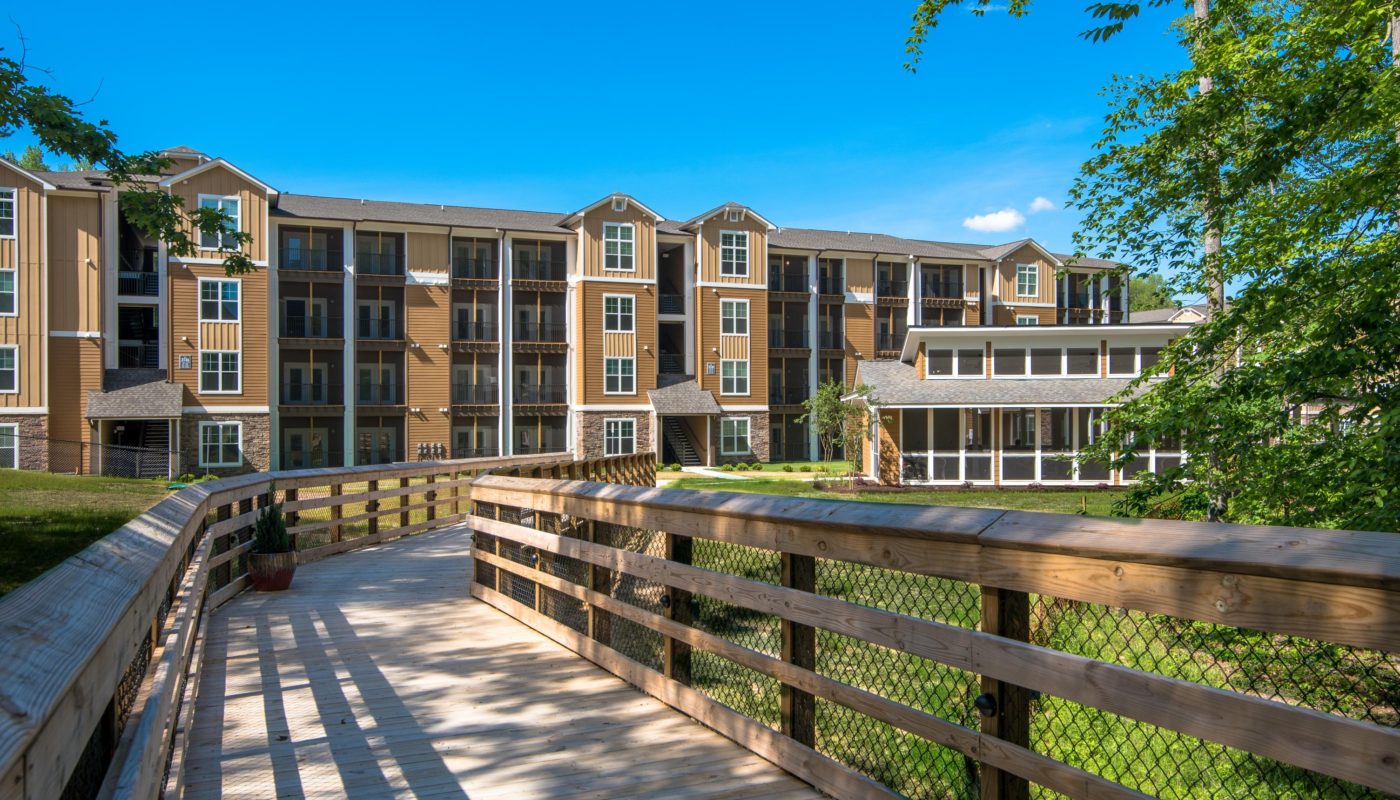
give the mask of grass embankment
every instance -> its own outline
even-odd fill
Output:
[[[0,597],[31,580],[137,516],[168,494],[167,481],[139,480],[87,476],[56,475],[26,471],[0,470]]]

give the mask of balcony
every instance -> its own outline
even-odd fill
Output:
[[[677,315],[683,315],[685,312],[685,303],[683,294],[663,292],[659,294],[658,303],[658,313],[662,314]]]
[[[883,352],[898,351],[902,349],[906,333],[893,334],[889,333],[879,333],[877,336],[877,351]]]
[[[136,297],[158,297],[160,292],[159,276],[156,272],[121,270],[118,274],[118,294],[123,296]]]
[[[282,318],[278,336],[290,338],[341,339],[344,335],[342,318],[338,316],[316,315],[287,315]]]
[[[494,457],[498,455],[498,448],[494,446],[488,447],[454,447],[452,450],[452,458],[459,459]]]
[[[284,247],[279,250],[278,268],[285,270],[322,271],[343,271],[343,256],[340,249],[318,248]],[[357,270],[359,265],[357,260]]]
[[[562,404],[567,402],[567,387],[559,384],[515,384],[513,394],[513,402],[520,404]]]
[[[496,341],[498,337],[497,325],[493,322],[459,320],[454,323],[452,331],[453,339],[457,341]]]
[[[963,299],[963,292],[961,282],[954,280],[924,280],[921,286],[923,298],[935,298],[957,300]]]
[[[399,405],[403,403],[401,385],[397,382],[385,382],[361,381],[356,384],[356,402],[361,405]]]
[[[357,273],[371,275],[400,276],[404,275],[401,257],[396,253],[357,253],[355,257],[355,265]]]
[[[818,343],[819,349],[832,350],[837,350],[844,349],[843,335],[839,332],[824,331],[819,332]]]
[[[774,348],[809,348],[808,331],[804,328],[785,328],[769,327],[769,347]]]
[[[456,279],[485,280],[496,280],[498,276],[498,265],[496,259],[482,258],[472,258],[455,260],[452,269],[452,277]]]
[[[894,280],[882,279],[877,282],[877,296],[881,298],[907,298],[909,285],[907,280]]]
[[[566,342],[566,325],[558,323],[516,322],[513,329],[513,337],[515,342],[532,343],[561,343]]]
[[[303,382],[301,383],[282,383],[281,388],[281,402],[286,405],[342,405],[342,385],[338,383],[318,382]]]
[[[363,315],[357,318],[356,334],[358,338],[369,340],[395,340],[402,339],[402,333],[395,316],[367,316]]]
[[[768,274],[768,289],[772,292],[805,293],[810,291],[805,271],[784,271],[770,270]]]
[[[471,382],[454,382],[452,386],[452,403],[462,405],[492,405],[498,403],[498,386]]]
[[[514,264],[512,274],[514,279],[519,280],[554,281],[567,281],[567,271],[563,262],[543,261],[535,262],[518,262]]]
[[[835,277],[823,277],[819,279],[818,286],[819,293],[825,295],[844,296],[845,292],[845,287],[843,281]]]
[[[769,405],[798,405],[809,398],[809,389],[804,386],[775,386],[770,384],[769,391]]]

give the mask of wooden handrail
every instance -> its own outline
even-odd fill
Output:
[[[60,796],[82,760],[106,777],[100,794],[113,797],[149,797],[160,790],[168,759],[172,784],[179,786],[183,724],[193,707],[191,672],[198,671],[206,612],[233,597],[247,585],[243,564],[254,519],[275,491],[287,492],[286,511],[303,516],[291,529],[295,537],[325,530],[328,544],[299,550],[298,561],[308,561],[404,535],[459,523],[467,509],[469,482],[460,477],[504,469],[538,470],[574,464],[566,455],[543,455],[257,473],[192,485],[160,501],[153,508],[31,582],[0,599],[0,797],[47,799]],[[646,453],[586,461],[583,470],[619,464],[631,480],[654,482],[655,455]],[[371,523],[374,533],[352,539],[343,532],[359,521]],[[344,507],[378,503],[380,499],[396,500],[362,514],[342,514]],[[346,492],[346,485],[383,482],[384,489]],[[326,520],[307,520],[307,512],[329,508]],[[328,498],[307,497],[312,488],[326,488]],[[421,511],[425,519],[410,522]]]
[[[982,765],[982,797],[1024,797],[1031,782],[1071,796],[1138,797],[1138,791],[1032,750],[1026,739],[1030,690],[1385,792],[1400,793],[1400,729],[1060,651],[1029,642],[1029,595],[1304,637],[1320,642],[1376,650],[1392,664],[1400,662],[1400,553],[1400,539],[1393,534],[1083,518],[1061,515],[808,500],[737,493],[680,491],[483,475],[472,484],[473,501],[579,520],[761,549],[784,561],[777,585],[692,565],[680,560],[479,516],[466,520],[479,534],[475,556],[500,576],[532,582],[655,632],[664,642],[681,641],[774,679],[789,690],[831,702],[949,748]],[[814,671],[810,647],[797,638],[809,626],[972,673],[999,708],[978,730],[916,709]],[[786,561],[795,556],[975,583],[982,591],[980,629],[909,616],[820,594]],[[531,548],[548,560],[567,558],[657,587],[668,597],[686,592],[782,621],[783,657],[760,653],[608,594],[607,585],[576,583],[501,554],[507,546]],[[671,686],[687,682],[630,658],[513,600],[497,586],[473,583],[472,593],[663,699],[684,697],[688,714],[702,701]],[[862,796],[853,767],[814,751],[794,716],[803,705],[784,701],[781,715],[788,741],[775,751],[771,731],[740,730],[739,741],[783,754],[779,764],[835,796]]]

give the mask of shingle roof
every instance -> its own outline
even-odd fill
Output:
[[[815,229],[781,228],[769,233],[769,246],[813,250],[823,250],[900,255],[911,255],[924,257],[985,259],[980,253],[981,245],[939,242],[910,239],[875,233],[830,231]]]
[[[572,233],[560,223],[567,217],[564,213],[524,211],[429,204],[335,198],[306,195],[282,194],[277,207],[271,211],[273,216],[286,217],[442,225],[536,232]]]
[[[110,179],[107,172],[103,170],[90,170],[88,171],[47,171],[34,173],[60,189],[95,191],[110,187]],[[148,183],[153,183],[160,180],[160,176],[140,175],[134,176],[137,181]]]
[[[1180,307],[1173,307],[1131,312],[1130,319],[1132,323],[1161,323],[1174,322],[1183,311],[1193,311],[1203,319],[1208,320],[1211,314],[1209,304],[1196,304]]]
[[[1128,378],[1038,378],[947,379],[921,380],[913,365],[901,361],[877,360],[858,362],[856,381],[872,386],[874,398],[880,405],[1020,405],[1039,406],[1061,404],[1089,404],[1106,402],[1123,390],[1133,381]]]
[[[104,391],[89,392],[88,419],[168,419],[182,416],[184,384],[167,381],[165,370],[124,369],[106,371],[104,375]]]
[[[722,411],[712,392],[702,389],[696,382],[695,376],[684,376],[669,385],[661,386],[648,392],[654,411],[659,415],[718,415]]]

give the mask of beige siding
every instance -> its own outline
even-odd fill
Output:
[[[269,318],[267,269],[259,269],[235,277],[240,283],[240,323],[200,323],[198,278],[226,278],[221,265],[173,264],[170,270],[170,304],[169,329],[166,333],[172,379],[186,386],[185,405],[242,406],[267,406],[268,398]],[[241,391],[237,394],[199,394],[200,350],[239,350],[241,354]],[[187,370],[180,367],[180,356],[190,356],[190,366]]]
[[[873,358],[875,351],[875,340],[873,306],[866,304],[845,304],[845,369],[847,384],[854,385],[857,364],[861,360]]]
[[[632,357],[636,355],[637,350],[635,334],[623,333],[604,333],[604,355],[610,357]]]
[[[1025,303],[1049,303],[1053,305],[1057,299],[1055,275],[1056,267],[1034,248],[1026,245],[1009,256],[996,269],[996,281],[1001,302],[1007,304],[1013,304],[1019,301]],[[1022,263],[1035,264],[1038,268],[1038,294],[1033,297],[1021,297],[1017,295],[1017,265]]]
[[[201,322],[199,326],[199,345],[201,350],[238,350],[242,347],[241,334],[241,327],[240,323],[216,322]]]
[[[60,369],[49,370],[49,409],[48,436],[55,441],[91,441],[91,429],[86,420],[88,392],[101,389],[103,369],[103,345],[100,339],[54,337],[49,340],[49,353],[50,363],[62,365]]]
[[[409,408],[419,408],[419,413],[407,413],[406,456],[414,458],[419,443],[451,445],[451,416],[439,410],[451,407],[451,353],[439,346],[450,343],[450,289],[446,286],[409,285],[404,288],[405,314],[405,331],[410,342],[418,346],[408,348],[405,358],[406,402]],[[414,246],[410,243],[410,255]]]
[[[874,288],[874,259],[865,259],[847,258],[845,262],[846,278],[846,284],[848,291],[858,294],[873,294]]]
[[[242,249],[253,260],[261,262],[268,259],[267,196],[262,188],[222,166],[216,166],[185,180],[179,181],[170,187],[171,193],[182,199],[187,209],[199,208],[199,195],[234,196],[240,197],[240,229],[252,235],[252,242]],[[219,251],[199,249],[195,256],[201,258],[221,258]],[[187,229],[198,246],[198,235],[191,225],[187,225]]]
[[[766,405],[768,397],[768,327],[767,294],[765,289],[734,288],[720,289],[717,296],[711,287],[698,287],[697,294],[699,312],[698,332],[697,369],[701,386],[714,394],[722,406],[739,405]],[[730,357],[725,353],[739,353],[739,345],[730,341],[721,342],[722,338],[728,340],[739,337],[720,337],[720,303],[722,299],[749,299],[749,363],[750,393],[742,396],[721,396],[721,356]],[[706,369],[707,363],[714,363],[715,371],[712,376]]]
[[[728,335],[721,334],[720,339],[720,358],[728,360],[748,360],[750,352],[750,336]]]
[[[50,331],[100,331],[102,327],[102,278],[103,274],[101,202],[97,194],[89,197],[55,196],[49,198],[49,219],[48,242]]]
[[[657,357],[656,286],[598,281],[587,281],[579,284],[575,296],[575,330],[582,332],[575,344],[575,361],[572,367],[575,385],[582,388],[577,395],[583,404],[649,404],[648,391],[656,387]],[[604,359],[609,356],[626,357],[635,356],[635,373],[636,393],[627,395],[604,394]],[[604,295],[626,295],[634,297],[634,334],[604,334]]]
[[[1027,307],[1014,304],[1008,304],[995,307],[994,320],[995,325],[1015,325],[1017,316],[1031,316],[1036,317],[1041,325],[1051,325],[1057,323],[1057,316],[1056,309],[1036,306]]]
[[[43,262],[45,229],[43,217],[43,186],[0,164],[0,186],[16,188],[15,238],[0,240],[0,269],[13,270],[16,288],[16,315],[0,317],[0,345],[15,345],[18,349],[17,393],[0,395],[0,409],[39,406],[45,403],[43,376],[46,331],[43,300],[44,284]]]
[[[583,258],[582,262],[584,274],[597,277],[619,276],[648,280],[655,279],[655,256],[656,248],[655,229],[653,219],[630,202],[627,211],[615,212],[609,203],[587,212],[583,219]],[[603,232],[604,222],[615,222],[630,223],[634,225],[635,272],[605,271]]]
[[[440,234],[411,232],[407,234],[407,269],[417,271],[435,271],[446,272],[450,270],[450,239],[445,230]]]
[[[766,287],[767,281],[766,250],[766,226],[749,216],[742,222],[726,222],[722,214],[704,222],[701,227],[700,282],[714,282],[744,286]],[[749,231],[749,268],[747,277],[721,276],[720,239],[722,231]]]

